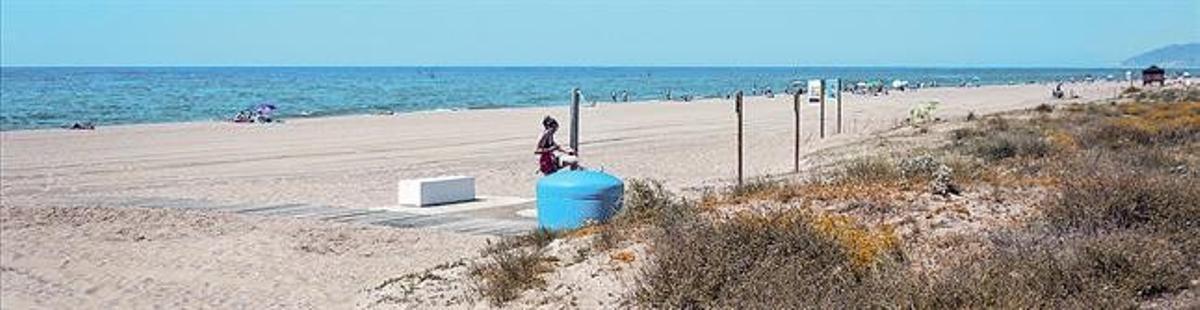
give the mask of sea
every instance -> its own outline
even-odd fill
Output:
[[[585,103],[623,102],[665,100],[668,91],[673,99],[723,97],[735,91],[782,93],[797,80],[841,78],[844,84],[873,80],[887,85],[896,80],[908,81],[910,85],[945,86],[1015,84],[1111,78],[1124,79],[1127,68],[913,68],[891,67],[0,67],[0,131],[53,128],[79,122],[91,122],[98,126],[125,124],[201,121],[229,119],[239,111],[264,103],[277,106],[277,117],[284,119],[322,116],[567,105],[571,88],[580,88]]]

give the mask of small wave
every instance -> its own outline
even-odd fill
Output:
[[[496,109],[511,108],[518,107],[518,105],[504,104],[482,104],[478,105],[473,105],[466,108],[468,110],[485,110]]]

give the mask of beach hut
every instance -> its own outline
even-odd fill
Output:
[[[1148,68],[1142,71],[1143,76],[1142,77],[1143,85],[1152,85],[1153,83],[1157,83],[1161,86],[1163,86],[1165,82],[1165,70],[1159,67],[1153,65]]]

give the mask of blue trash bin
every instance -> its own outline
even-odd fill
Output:
[[[550,230],[566,230],[579,228],[590,222],[602,222],[607,220],[619,209],[623,193],[623,181],[613,176],[602,172],[592,171],[575,171],[565,170],[543,177],[538,181],[536,190],[539,227]]]

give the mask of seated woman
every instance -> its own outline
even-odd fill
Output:
[[[559,126],[556,120],[547,115],[542,122],[544,130],[539,140],[535,154],[539,155],[539,171],[545,175],[551,174],[562,168],[556,153],[572,154],[572,151],[557,144],[554,140],[554,136]]]

